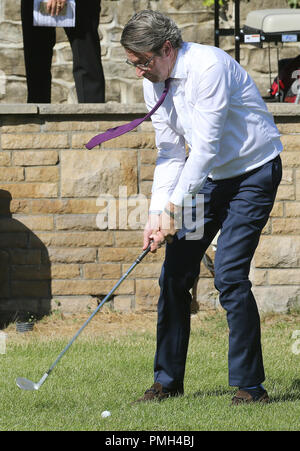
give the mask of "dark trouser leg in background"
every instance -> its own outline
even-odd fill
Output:
[[[33,0],[22,0],[21,5],[21,11],[25,64],[27,84],[28,93],[27,98],[27,103],[51,103],[51,68],[53,49],[55,44],[56,36],[55,28],[51,27],[37,27],[33,26]]]
[[[98,30],[100,14],[100,0],[76,0],[76,28],[64,28],[70,42],[73,54],[73,72],[76,88],[78,100],[79,103],[101,103],[105,102],[105,82],[101,58],[101,50]]]

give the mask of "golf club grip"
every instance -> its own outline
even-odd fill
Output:
[[[137,263],[141,262],[144,257],[150,252],[151,248],[152,241],[148,246],[139,256],[136,260]]]

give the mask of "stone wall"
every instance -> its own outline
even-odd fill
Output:
[[[119,41],[123,25],[134,12],[146,8],[158,9],[171,15],[181,27],[184,39],[213,45],[214,27],[213,10],[204,7],[201,0],[103,0],[99,31],[101,36],[102,55],[107,87],[107,103],[103,105],[71,105],[77,102],[72,74],[72,57],[69,44],[62,30],[58,30],[52,68],[53,82],[53,105],[26,105],[26,85],[20,17],[20,0],[0,0],[0,116],[0,327],[7,316],[14,317],[22,310],[41,315],[57,308],[65,312],[93,309],[100,298],[108,292],[141,251],[142,232],[149,199],[156,153],[152,127],[149,121],[129,134],[102,145],[100,150],[85,151],[84,144],[98,132],[145,114],[141,82],[124,62],[124,53]],[[251,277],[260,309],[282,311],[300,305],[300,162],[300,106],[270,103],[269,108],[273,113],[280,129],[285,147],[283,154],[284,174],[272,215],[263,233],[251,270]],[[163,248],[158,253],[149,255],[118,290],[111,304],[113,308],[123,311],[155,308],[158,294],[158,277],[163,257]],[[266,48],[241,45],[241,64],[252,74],[262,93],[266,94],[269,83]],[[198,301],[211,305],[217,305],[217,295],[210,272],[202,264],[200,282],[198,286]],[[286,0],[241,0],[241,25],[250,10],[288,6]],[[282,58],[299,54],[299,43],[288,45],[279,51]],[[232,37],[221,38],[221,47],[234,56],[234,43]],[[233,27],[233,3],[229,2],[227,17],[222,20],[222,27]],[[272,77],[276,75],[277,51],[272,49]],[[110,222],[106,224],[105,205],[110,207]],[[210,247],[209,254],[214,259],[214,250]]]
[[[299,107],[292,104],[291,106],[278,104],[268,107],[274,114],[277,125],[282,135],[282,141],[284,149],[281,155],[283,166],[283,175],[274,207],[255,255],[252,267],[251,275],[258,304],[262,310],[283,311],[300,307],[300,261],[299,257],[300,237],[300,171],[299,160],[300,138],[300,124],[298,118]]]
[[[156,154],[153,130],[150,122],[146,122],[134,131],[101,145],[100,149],[88,151],[84,146],[95,134],[111,126],[123,123],[146,112],[142,103],[131,106],[108,104],[104,105],[1,105],[0,113],[0,317],[5,318],[7,313],[24,310],[40,314],[57,308],[65,312],[84,310],[95,307],[98,299],[107,294],[124,272],[141,252],[143,228],[145,224]],[[285,104],[269,104],[281,132],[285,149],[282,155],[284,172],[275,205],[258,247],[251,272],[254,289],[261,310],[285,311],[300,304],[300,106]],[[162,248],[157,254],[149,254],[119,288],[111,306],[120,311],[155,309],[158,293],[158,278],[164,252]],[[198,301],[214,306],[218,302],[211,275],[202,263],[200,281],[198,285]],[[106,219],[106,208],[109,204],[109,222]],[[214,259],[214,250],[209,248],[209,255]]]
[[[203,6],[202,0],[102,0],[102,7],[99,30],[101,40],[102,58],[106,82],[106,100],[124,103],[131,103],[142,102],[141,81],[136,79],[135,72],[126,65],[124,52],[119,43],[122,29],[124,25],[134,12],[147,8],[158,10],[167,13],[177,22],[181,29],[184,40],[197,42],[205,44],[214,44],[214,17],[213,8],[208,8]],[[20,16],[20,0],[0,0],[0,103],[25,103],[27,94],[24,64],[22,34]],[[72,72],[72,56],[69,43],[63,30],[57,28],[57,41],[54,51],[52,71],[53,80],[52,87],[52,103],[77,103]],[[270,84],[269,79],[268,54],[267,46],[262,50],[253,46],[241,45],[241,63],[250,73],[254,78],[262,94],[266,95]],[[287,0],[241,0],[241,27],[245,22],[248,12],[252,10],[281,7],[287,7]],[[280,59],[299,55],[299,43],[286,45],[282,50],[280,45]],[[226,18],[221,20],[221,26],[225,28],[233,27],[234,3],[230,0]],[[221,37],[220,46],[234,56],[234,41],[232,37]],[[271,79],[277,74],[277,50],[271,50]]]

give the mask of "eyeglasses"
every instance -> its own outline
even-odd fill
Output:
[[[127,59],[126,62],[129,65],[133,67],[138,68],[142,70],[148,70],[149,68],[149,66],[152,60],[154,59],[155,55],[154,55],[144,63],[134,63]]]

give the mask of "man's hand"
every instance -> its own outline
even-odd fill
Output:
[[[146,225],[144,231],[144,241],[143,250],[145,250],[148,246],[152,240],[151,237],[153,234],[159,231],[160,219],[160,214],[150,214]],[[156,250],[152,242],[151,248],[151,252],[155,252]]]
[[[47,5],[47,10],[48,14],[51,14],[51,16],[58,15],[64,7],[66,3],[67,0],[48,0]]]
[[[178,216],[181,212],[181,209],[169,202],[164,211],[160,215],[156,215],[150,214],[149,219],[144,231],[144,248],[145,250],[152,240],[151,248],[151,252],[155,252],[159,248],[166,242],[171,243],[176,233],[180,227],[178,227]]]

